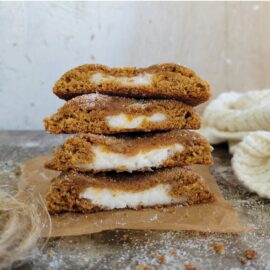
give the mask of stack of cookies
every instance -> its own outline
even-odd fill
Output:
[[[186,166],[194,164],[212,164],[211,154],[212,148],[204,137],[189,129],[198,129],[200,125],[200,118],[198,113],[194,110],[194,106],[206,101],[210,95],[210,88],[207,82],[202,80],[190,69],[174,64],[162,64],[140,69],[134,68],[111,68],[101,65],[84,65],[76,68],[64,74],[56,83],[53,90],[58,97],[67,100],[63,107],[50,117],[44,120],[46,130],[52,134],[77,133],[65,141],[62,146],[54,150],[52,159],[46,164],[47,168],[61,171],[60,175],[52,180],[50,190],[46,198],[48,209],[51,214],[66,212],[93,212],[106,210],[130,208],[135,209],[151,207],[174,205],[188,205],[198,203],[210,202],[214,199],[205,182],[201,177]]]

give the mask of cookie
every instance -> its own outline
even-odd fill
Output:
[[[198,129],[200,126],[200,116],[192,107],[181,102],[173,100],[139,100],[135,99],[97,94],[89,94],[74,98],[66,103],[59,109],[57,113],[49,117],[44,120],[45,128],[48,132],[55,134],[62,133],[85,133],[89,132],[97,134],[111,134],[125,132],[144,132],[160,130],[187,129]]]
[[[52,180],[50,190],[46,197],[46,202],[48,210],[51,214],[55,214],[65,212],[77,212],[90,213],[99,211],[130,208],[131,209],[138,209],[148,207],[153,207],[173,205],[187,205],[210,202],[214,201],[214,196],[209,190],[204,180],[197,174],[186,168],[173,168],[169,169],[165,169],[153,172],[128,174],[130,173],[107,173],[97,174],[70,172],[66,172]]]
[[[73,69],[64,74],[56,83],[53,89],[54,94],[63,99],[67,100],[79,95],[93,93],[97,92],[103,94],[142,98],[163,98],[176,99],[182,101],[187,104],[195,106],[208,100],[211,94],[209,84],[197,76],[194,71],[182,66],[175,64],[163,64],[155,65],[145,68],[126,67],[120,68],[110,68],[106,66],[97,64],[86,64]]]
[[[45,164],[47,168],[62,171],[69,170],[94,172],[111,171],[126,171],[130,172],[135,171],[147,171],[156,168],[180,166],[195,164],[212,164],[212,159],[211,152],[213,148],[209,145],[208,141],[196,132],[181,130],[159,133],[146,133],[142,135],[137,135],[127,136],[122,135],[114,136],[108,136],[89,134],[85,134],[77,135],[68,139],[60,148],[54,150],[53,156],[52,160]]]

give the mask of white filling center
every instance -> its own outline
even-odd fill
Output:
[[[173,198],[169,193],[171,189],[171,186],[167,184],[160,184],[156,186],[139,192],[120,191],[122,190],[114,190],[106,188],[101,188],[91,187],[87,188],[82,192],[80,194],[80,198],[91,200],[93,204],[101,206],[107,209],[131,208],[135,208],[139,206],[144,206],[165,205],[181,201]]]
[[[127,114],[121,113],[120,114],[112,116],[107,116],[106,119],[108,123],[109,126],[115,128],[123,128],[128,129],[137,128],[141,126],[144,121],[153,122],[160,122],[166,120],[167,116],[161,113],[156,113],[151,116],[140,116],[129,118]]]
[[[96,84],[99,84],[104,82],[108,82],[112,81],[117,83],[121,85],[130,86],[138,86],[149,85],[151,84],[153,75],[148,73],[139,74],[139,75],[131,77],[121,76],[120,77],[102,74],[103,73],[94,73],[90,78],[90,80]]]
[[[135,170],[139,170],[145,168],[157,167],[165,161],[170,157],[175,155],[178,151],[180,153],[184,150],[184,146],[181,144],[174,144],[166,146],[143,152],[141,151],[137,154],[132,156],[105,151],[103,151],[102,146],[92,146],[91,150],[95,155],[95,156],[92,162],[88,164],[77,165],[77,167],[89,169],[102,169],[111,170],[123,167],[127,170],[131,172]]]

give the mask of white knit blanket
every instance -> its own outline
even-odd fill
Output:
[[[200,131],[204,136],[208,138],[211,144],[215,144],[224,142],[228,142],[230,151],[233,154],[232,165],[234,171],[239,180],[250,190],[264,197],[270,198],[270,89],[256,90],[243,93],[231,92],[224,93],[210,103],[205,110],[203,116],[203,126]]]

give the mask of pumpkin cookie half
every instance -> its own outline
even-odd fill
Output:
[[[58,97],[67,100],[79,95],[94,93],[98,92],[104,94],[143,98],[167,98],[179,100],[194,106],[207,101],[211,94],[209,84],[197,76],[194,71],[182,66],[175,64],[163,64],[155,65],[145,68],[126,67],[120,68],[110,68],[106,66],[97,64],[86,64],[73,69],[64,74],[55,84],[53,91]]]
[[[210,202],[214,201],[214,196],[209,190],[204,180],[198,175],[189,169],[176,167],[176,168],[164,169],[154,172],[127,174],[129,173],[108,173],[96,174],[69,172],[64,172],[59,176],[52,180],[50,190],[46,197],[46,201],[49,212],[53,214],[64,212],[81,212],[88,213],[107,210],[131,208],[132,209],[138,209],[146,207],[153,207],[173,205],[186,205]]]
[[[46,163],[47,168],[61,171],[70,170],[89,172],[116,171],[126,171],[130,172],[135,171],[148,171],[155,168],[181,166],[195,164],[212,164],[212,159],[211,152],[213,148],[209,145],[208,141],[196,132],[180,130],[161,133],[154,133],[140,135],[126,136],[122,135],[116,136],[108,136],[89,134],[85,134],[77,135],[68,139],[60,148],[54,150],[53,156],[52,160]]]
[[[45,129],[53,134],[64,133],[81,133],[110,134],[124,132],[141,132],[161,130],[186,129],[198,129],[200,126],[200,118],[198,113],[190,106],[174,100],[139,100],[135,99],[97,94],[90,94],[77,97],[65,103],[63,107],[58,110],[58,112],[50,117],[44,119]]]

